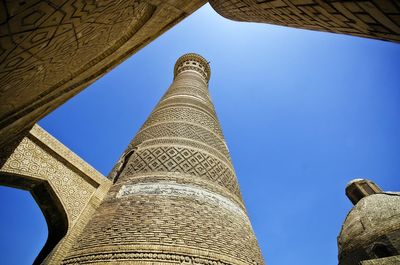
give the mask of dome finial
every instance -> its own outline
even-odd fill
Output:
[[[359,178],[360,179],[355,179],[349,182],[346,187],[345,191],[347,196],[351,201],[354,205],[356,205],[358,201],[367,196],[378,193],[382,193],[382,191],[373,181]]]
[[[210,69],[209,62],[203,57],[195,53],[187,53],[182,56],[176,61],[174,69],[174,78],[179,74],[182,72],[187,71],[194,71],[198,73],[204,78],[207,83],[210,79],[211,70]]]

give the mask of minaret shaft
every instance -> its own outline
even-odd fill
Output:
[[[116,177],[115,182],[105,200],[78,240],[69,256],[64,260],[64,264],[96,262],[100,263],[111,261],[123,264],[188,264],[263,264],[262,257],[242,200],[236,177],[218,120],[208,92],[208,82],[210,75],[209,65],[201,56],[194,54],[187,54],[178,59],[174,71],[174,81],[128,147],[123,156],[111,175]]]

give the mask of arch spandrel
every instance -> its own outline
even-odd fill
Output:
[[[88,220],[102,200],[111,185],[111,182],[41,128],[35,124],[29,135],[22,139],[11,155],[7,158],[2,158],[2,167],[0,171],[0,184],[30,191],[44,214],[49,230],[49,237],[44,247],[36,259],[35,264],[53,264],[58,262],[63,256],[69,245],[79,234]]]

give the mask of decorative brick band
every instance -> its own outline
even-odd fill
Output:
[[[186,174],[190,174],[194,176],[209,180],[216,184],[226,188],[238,197],[240,197],[240,193],[239,188],[234,171],[222,161],[201,151],[191,149],[177,146],[160,146],[156,147],[142,148],[135,152],[129,160],[126,168],[122,171],[121,176],[127,176],[142,172],[180,172]]]
[[[140,148],[145,148],[159,146],[169,146],[173,145],[177,147],[182,147],[189,148],[195,150],[200,151],[209,155],[217,158],[223,161],[225,165],[234,171],[230,157],[226,157],[226,156],[216,149],[207,145],[206,145],[201,142],[189,139],[180,138],[178,142],[177,139],[172,137],[170,138],[165,137],[163,138],[158,138],[144,141],[140,144]]]
[[[115,197],[120,198],[129,196],[146,195],[168,196],[177,197],[186,197],[203,202],[213,204],[225,209],[229,211],[234,214],[239,215],[247,221],[249,221],[247,216],[245,212],[235,203],[227,198],[220,195],[216,193],[209,191],[197,186],[191,186],[187,184],[179,184],[171,182],[162,182],[155,182],[139,183],[127,185],[123,185]]]
[[[205,265],[231,265],[231,263],[222,262],[222,261],[215,260],[184,255],[180,255],[168,253],[141,252],[140,252],[124,252],[120,253],[98,253],[69,259],[65,260],[61,263],[62,265],[77,264],[89,263],[105,261],[123,261],[132,260],[139,261],[164,262],[182,264]]]
[[[62,265],[95,263],[102,262],[126,263],[130,261],[137,262],[144,262],[152,264],[158,264],[162,263],[173,264],[211,265],[258,265],[259,263],[253,260],[247,260],[239,258],[227,256],[220,253],[216,253],[212,251],[199,248],[181,247],[162,245],[133,245],[129,246],[114,246],[93,248],[83,249],[75,252],[75,254],[70,257],[63,260]],[[177,249],[181,252],[177,253]]]

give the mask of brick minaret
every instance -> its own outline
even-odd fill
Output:
[[[63,264],[87,263],[128,264],[216,264],[220,265],[237,264],[264,264],[263,260],[240,194],[237,180],[216,114],[208,92],[208,83],[210,76],[210,67],[204,58],[196,54],[186,54],[177,60],[174,70],[174,81],[129,146],[111,174],[115,184],[64,260]]]

